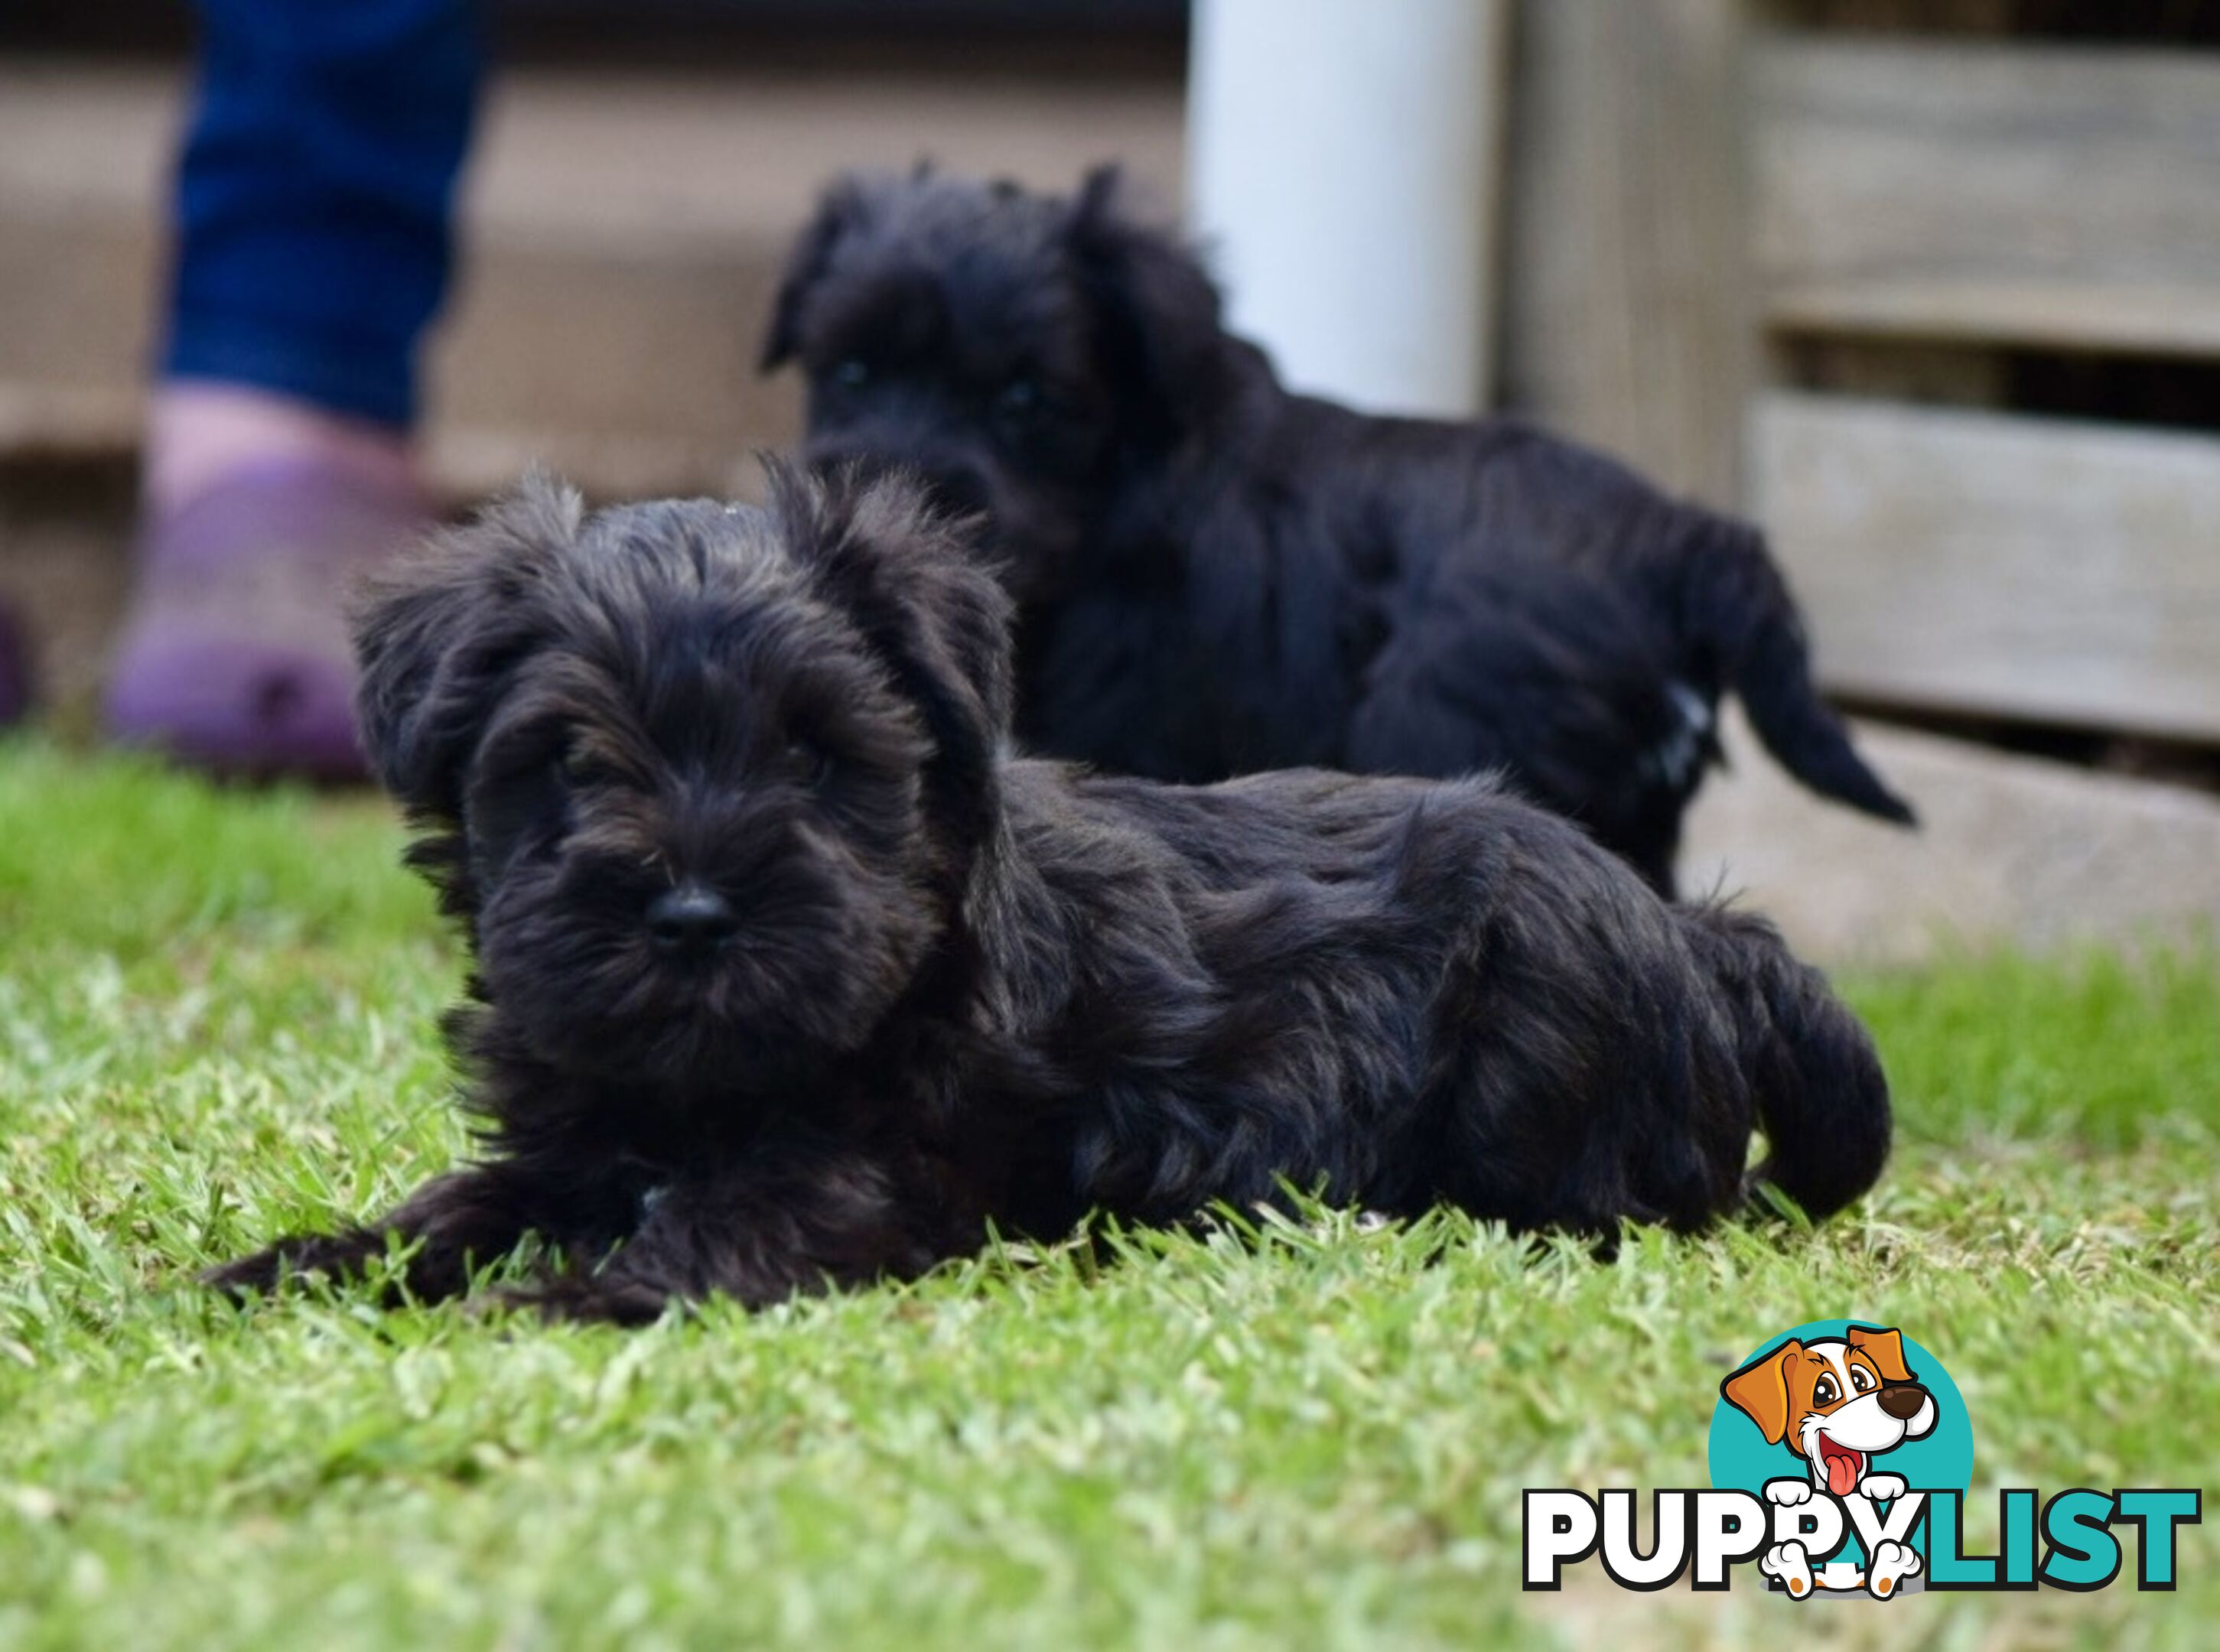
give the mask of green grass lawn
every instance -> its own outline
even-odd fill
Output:
[[[1785,1630],[1887,1645],[2220,1644],[2220,1518],[2186,1536],[2177,1595],[1914,1596],[1879,1609],[1762,1599],[1747,1574],[1727,1597],[1623,1595],[1584,1567],[1562,1598],[1518,1591],[1521,1487],[1704,1484],[1704,1436],[1718,1380],[1745,1351],[1789,1323],[1849,1313],[1899,1325],[1946,1360],[1972,1406],[1977,1446],[1974,1537],[1992,1535],[1995,1486],[2220,1486],[2220,968],[2212,961],[1976,961],[1845,983],[1875,1027],[1899,1097],[1900,1150],[1876,1195],[1818,1234],[1734,1226],[1701,1243],[1642,1239],[1612,1267],[1525,1249],[1456,1219],[1379,1231],[1334,1217],[1249,1243],[1162,1238],[1099,1270],[1073,1254],[989,1258],[924,1281],[748,1317],[721,1310],[629,1335],[423,1310],[382,1315],[345,1294],[238,1312],[194,1289],[191,1271],[283,1229],[377,1208],[464,1149],[432,1031],[458,968],[421,891],[392,867],[398,834],[376,803],[219,795],[137,766],[0,745],[0,1648],[711,1646],[776,1642],[837,1647],[1233,1646],[1774,1643]]]

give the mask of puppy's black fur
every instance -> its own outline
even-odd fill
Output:
[[[439,542],[372,607],[360,632],[363,726],[377,770],[424,833],[413,854],[470,934],[476,973],[451,1030],[487,1151],[361,1230],[284,1241],[212,1276],[232,1288],[266,1287],[288,1270],[357,1270],[396,1234],[415,1244],[408,1283],[439,1296],[534,1231],[572,1259],[533,1290],[552,1310],[633,1321],[712,1292],[759,1304],[824,1285],[912,1275],[1001,1231],[1060,1235],[1092,1210],[1160,1223],[1306,1187],[1393,1213],[1450,1202],[1512,1225],[1611,1237],[1627,1219],[1693,1230],[1740,1200],[1753,1125],[1771,1137],[1770,1176],[1816,1216],[1855,1198],[1879,1173],[1890,1134],[1886,1083],[1861,1027],[1758,919],[1668,907],[1573,827],[1475,780],[1439,782],[1297,771],[1195,789],[1088,774],[1008,753],[1011,670],[1005,594],[899,479],[816,485],[780,473],[769,511],[694,502],[636,506],[582,520],[576,499],[541,486]]]
[[[1020,732],[1040,750],[1159,779],[1198,782],[1299,764],[1441,776],[1500,767],[1531,799],[1578,820],[1669,895],[1681,815],[1715,752],[1715,705],[1732,689],[1774,755],[1814,790],[1895,821],[1912,817],[1859,757],[1811,682],[1804,632],[1787,587],[1754,528],[1667,498],[1613,461],[1518,425],[1371,418],[1281,389],[1263,353],[1223,330],[1218,291],[1184,247],[1121,211],[1107,171],[1068,201],[922,171],[903,178],[848,178],[830,190],[793,253],[765,342],[765,369],[797,358],[809,377],[810,455],[824,460],[894,460],[926,476],[945,502],[984,514],[1020,602]]]

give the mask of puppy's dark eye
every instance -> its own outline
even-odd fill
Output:
[[[1874,1380],[1862,1367],[1851,1367],[1851,1381],[1854,1388],[1861,1393],[1869,1390],[1874,1387]]]
[[[612,772],[607,764],[587,751],[574,748],[566,750],[558,759],[555,765],[558,777],[564,786],[572,789],[586,789],[607,783],[612,777]]]
[[[1831,1378],[1823,1376],[1815,1384],[1813,1393],[1813,1403],[1818,1406],[1832,1405],[1838,1397],[1838,1389]]]
[[[871,374],[868,365],[860,358],[851,357],[837,361],[828,373],[828,380],[835,387],[845,391],[857,391],[869,383]]]
[[[995,408],[998,415],[1010,421],[1021,421],[1030,418],[1038,410],[1043,400],[1041,388],[1037,381],[1028,377],[1020,377],[1011,381],[1001,388],[995,399]]]
[[[786,762],[790,771],[801,784],[813,788],[820,784],[830,776],[832,766],[831,759],[822,747],[808,739],[797,738],[789,742],[785,750]]]

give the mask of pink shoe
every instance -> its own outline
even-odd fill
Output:
[[[289,458],[238,470],[141,532],[134,595],[106,700],[106,725],[118,742],[159,748],[190,764],[230,774],[354,781],[367,774],[353,720],[354,669],[344,609],[352,580],[408,543],[431,519],[426,502],[412,490],[379,484],[348,467],[315,458]]]

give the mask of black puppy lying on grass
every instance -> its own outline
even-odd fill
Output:
[[[926,476],[945,502],[984,514],[1020,606],[1019,731],[1030,745],[1124,772],[1193,783],[1299,764],[1445,776],[1501,767],[1521,794],[1580,822],[1669,896],[1682,813],[1716,753],[1715,705],[1731,689],[1776,757],[1814,790],[1894,821],[1911,814],[1862,762],[1812,684],[1803,627],[1756,530],[1671,499],[1603,457],[1511,423],[1373,418],[1281,390],[1262,352],[1223,331],[1219,296],[1198,261],[1169,236],[1126,217],[1105,170],[1069,201],[930,173],[835,184],[794,250],[765,342],[765,369],[797,358],[809,377],[810,457],[897,462]]]
[[[471,998],[450,1025],[488,1150],[363,1229],[286,1240],[211,1275],[221,1286],[261,1289],[290,1271],[357,1272],[396,1235],[415,1245],[405,1278],[424,1297],[464,1291],[471,1269],[536,1232],[569,1261],[521,1294],[553,1312],[633,1322],[714,1292],[756,1305],[832,1285],[912,1275],[1001,1232],[1059,1236],[1093,1210],[1150,1224],[1275,1198],[1288,1184],[1394,1213],[1448,1202],[1513,1226],[1610,1237],[1629,1219],[1693,1230],[1741,1200],[1753,1125],[1771,1138],[1767,1175],[1816,1216],[1852,1200],[1875,1179],[1890,1136],[1886,1086],[1864,1030],[1761,920],[1669,907],[1574,828],[1474,780],[1440,783],[1298,771],[1191,790],[1012,756],[1007,598],[907,483],[838,478],[828,491],[778,471],[769,511],[697,502],[634,506],[582,520],[577,498],[541,485],[436,544],[371,608],[360,634],[365,736],[380,775],[425,834],[413,853],[473,943]]]

